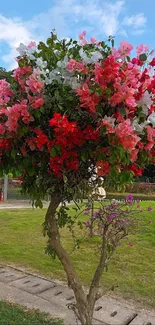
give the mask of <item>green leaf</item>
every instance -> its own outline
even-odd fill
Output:
[[[102,136],[104,136],[106,132],[106,128],[105,127],[101,127],[100,130],[101,137]]]
[[[28,131],[28,127],[24,126],[20,131],[21,136],[22,135],[25,135]]]
[[[126,112],[124,108],[123,107],[119,107],[118,110],[121,115],[124,116],[126,115]]]
[[[56,144],[54,147],[56,151],[56,152],[60,154],[60,152],[61,154],[60,145]]]
[[[55,146],[53,146],[50,152],[51,157],[55,157],[57,154],[57,150],[56,152]]]
[[[81,157],[82,161],[86,161],[86,158],[84,154],[83,153]]]
[[[34,168],[32,167],[31,166],[28,170],[28,174],[29,176],[33,176],[35,172]]]
[[[55,45],[55,49],[60,51],[62,47],[63,46],[59,43],[56,43]]]
[[[53,39],[51,38],[49,38],[46,40],[46,44],[49,46],[53,46]]]
[[[41,200],[40,201],[39,199],[35,201],[35,207],[37,208],[38,207],[42,209],[43,208],[43,204]]]
[[[58,98],[60,97],[59,90],[55,90],[54,95],[57,99]]]
[[[112,39],[111,44],[112,42],[112,47],[114,47],[114,39]]]
[[[105,92],[107,95],[111,95],[111,91],[112,92],[110,88],[106,88]]]
[[[63,175],[63,179],[64,183],[67,183],[68,181],[67,177],[65,176],[67,175]]]
[[[143,54],[140,54],[139,59],[144,62],[147,60],[147,56],[144,52]]]
[[[12,150],[11,152],[11,156],[14,160],[16,156],[16,151],[14,150]]]
[[[50,154],[53,158],[54,157],[58,154],[62,154],[61,153],[60,145],[57,145],[57,144],[53,146],[50,152]]]

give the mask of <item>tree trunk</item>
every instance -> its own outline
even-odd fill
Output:
[[[87,297],[89,305],[92,310],[94,310],[95,303],[97,299],[97,295],[99,291],[99,288],[102,275],[104,270],[106,257],[107,243],[106,237],[107,229],[105,226],[102,238],[102,246],[101,250],[100,259],[99,263],[97,267],[93,278],[90,287],[88,297]]]
[[[56,195],[51,198],[51,201],[48,209],[46,214],[45,221],[46,232],[49,238],[49,243],[51,247],[55,252],[64,268],[65,271],[67,276],[68,282],[68,286],[72,288],[74,292],[76,300],[76,302],[72,309],[74,310],[75,314],[78,318],[80,321],[82,325],[92,325],[93,311],[88,301],[87,295],[85,293],[79,279],[77,274],[74,269],[69,257],[67,253],[64,249],[61,244],[59,231],[57,223],[55,216],[56,210],[61,202],[61,198],[57,195]]]

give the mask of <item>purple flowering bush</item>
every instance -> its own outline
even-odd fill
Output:
[[[96,203],[93,201],[88,203],[88,204],[84,211],[80,212],[88,219],[84,223],[85,230],[87,235],[93,240],[94,237],[98,239],[102,263],[102,268],[105,269],[110,261],[117,246],[121,244],[123,238],[128,238],[128,235],[138,232],[138,229],[142,224],[146,226],[148,223],[148,212],[150,212],[154,209],[150,206],[145,209],[141,209],[141,205],[139,200],[134,200],[134,198],[131,194],[126,197],[124,201],[119,202],[115,200],[107,202],[108,201],[104,201]],[[131,241],[128,246],[133,247],[134,245]]]

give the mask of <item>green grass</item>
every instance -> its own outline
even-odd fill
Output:
[[[0,301],[0,325],[62,325],[62,322],[59,320],[49,318],[49,316],[45,314],[41,313],[40,313],[37,311],[26,311],[22,308],[18,306],[13,305]]]
[[[149,224],[149,232],[142,227],[139,234],[135,236],[132,235],[129,239],[124,240],[123,244],[117,250],[107,272],[104,273],[102,283],[105,288],[118,284],[118,288],[113,294],[120,295],[125,298],[131,298],[142,304],[151,306],[155,308],[155,219],[155,202],[142,202],[143,209],[151,204],[154,208],[154,212],[148,213],[148,218],[152,220],[152,224]],[[0,240],[0,264],[12,263],[13,265],[22,266],[38,272],[43,275],[53,278],[66,279],[63,269],[58,259],[52,260],[49,256],[45,255],[46,238],[42,237],[42,225],[46,210],[34,210],[27,209],[23,210],[0,210],[0,227],[1,231]],[[90,282],[99,258],[97,247],[92,247],[91,238],[85,238],[84,243],[79,250],[73,250],[73,244],[72,239],[68,231],[65,228],[62,232],[62,241],[70,256],[83,284],[87,286]],[[135,244],[133,248],[129,247],[129,240]],[[83,234],[79,231],[79,236]]]

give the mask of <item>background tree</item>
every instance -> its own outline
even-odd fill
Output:
[[[6,71],[6,69],[1,67],[0,68],[0,81],[2,79],[7,81],[10,82],[12,74],[12,72],[10,71]]]
[[[154,183],[155,179],[155,168],[154,164],[148,166],[144,169],[143,173],[143,177],[144,179],[148,179],[149,182]]]

